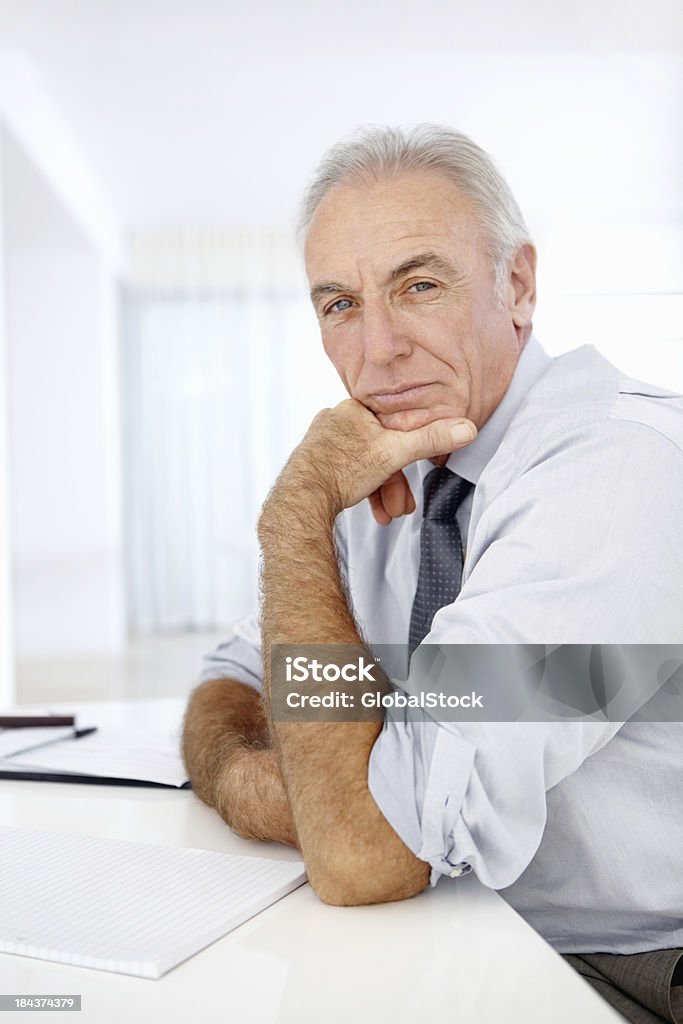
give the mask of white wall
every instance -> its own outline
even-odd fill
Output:
[[[121,262],[121,242],[119,226],[108,195],[85,155],[79,140],[72,131],[59,106],[53,99],[52,90],[46,87],[38,70],[30,60],[18,53],[0,53],[0,116],[5,127],[17,141],[33,165],[44,173],[50,182],[50,189],[64,206],[70,218],[80,226],[95,247],[116,267]]]
[[[4,182],[7,342],[9,361],[9,395],[11,504],[16,655],[23,658],[121,650],[125,636],[122,575],[117,349],[115,278],[106,256],[86,235],[13,136],[5,131],[5,171]]]

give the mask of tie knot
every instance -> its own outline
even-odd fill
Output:
[[[444,467],[438,467],[428,473],[424,481],[423,519],[443,521],[454,521],[458,508],[471,488],[471,483]]]

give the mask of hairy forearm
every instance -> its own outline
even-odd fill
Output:
[[[275,509],[265,510],[259,522],[259,538],[261,546],[261,628],[264,656],[264,713],[272,732],[270,652],[273,644],[342,644],[359,645],[363,643],[344,592],[333,537],[334,519],[323,506],[313,509],[296,500],[289,503],[280,499]],[[373,723],[376,736],[380,727]]]
[[[258,693],[250,687],[235,680],[217,679],[202,684],[192,693],[185,716],[182,742],[183,758],[197,796],[211,806],[216,806],[216,787],[225,766],[237,750],[247,747],[269,747],[268,725]]]
[[[243,838],[264,841],[277,841],[295,847],[299,845],[277,757],[273,749],[249,749],[243,748],[230,757],[221,775],[217,793],[216,809],[233,830]]]
[[[296,837],[278,763],[270,744],[270,734],[259,693],[236,680],[220,679],[201,684],[192,694],[185,717],[182,746],[184,761],[196,794],[203,802],[215,808],[234,831],[245,838],[279,841],[296,846]]]
[[[370,793],[367,782],[369,757],[382,725],[375,722],[341,723],[270,723],[277,743],[285,786],[310,879],[320,897],[331,903],[375,902],[405,898],[423,890],[428,878],[428,866],[416,859],[381,814]],[[266,711],[270,711],[272,697],[269,653],[273,643],[359,644],[363,643],[344,594],[333,543],[331,523],[323,516],[298,514],[294,508],[284,512],[281,505],[276,516],[263,517],[259,530],[262,549],[262,630],[264,658],[264,692]]]

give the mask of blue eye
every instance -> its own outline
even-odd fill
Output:
[[[351,301],[347,299],[339,299],[329,307],[327,311],[330,312],[344,312],[351,307]]]
[[[415,289],[418,291],[425,291],[436,287],[432,282],[424,281],[420,281],[410,286],[412,290]]]

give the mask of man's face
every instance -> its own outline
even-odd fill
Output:
[[[440,418],[467,417],[480,428],[497,406],[506,391],[528,331],[516,327],[511,311],[515,289],[510,285],[505,306],[496,296],[494,275],[483,236],[469,202],[444,176],[433,171],[391,177],[357,186],[336,186],[325,196],[315,212],[307,236],[305,256],[312,297],[320,323],[324,347],[350,395],[368,407],[386,428],[409,430]]]

